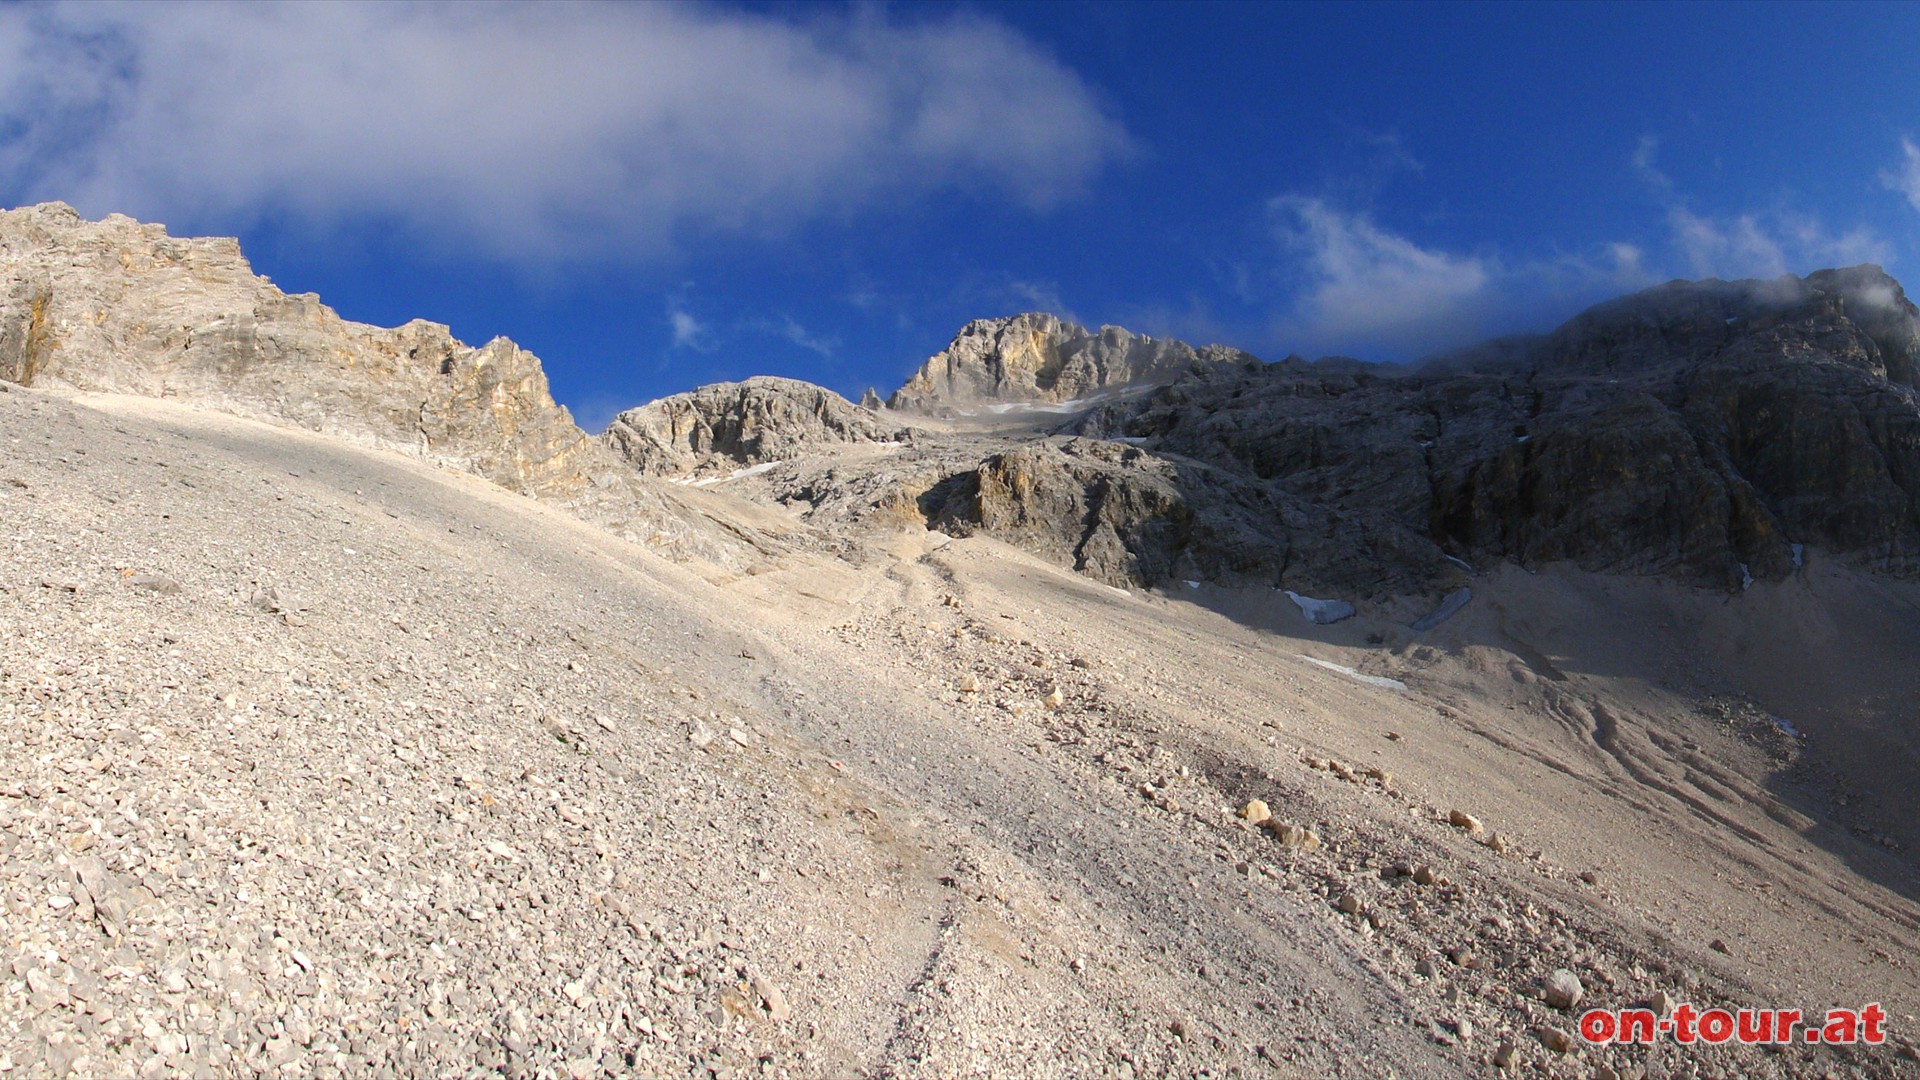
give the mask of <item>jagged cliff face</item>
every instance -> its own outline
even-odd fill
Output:
[[[720,521],[730,510],[643,478],[575,424],[567,410],[553,400],[539,359],[502,337],[476,349],[454,339],[446,327],[418,320],[390,330],[343,320],[312,295],[289,295],[254,273],[232,238],[172,238],[163,227],[115,215],[94,223],[58,203],[0,212],[0,379],[26,385],[182,399],[194,405],[300,427],[429,459],[552,503],[668,554],[738,569],[791,546],[796,534],[774,516]]]
[[[972,323],[893,398],[902,407],[991,418],[996,406],[1094,399],[1051,432],[922,432],[889,458],[833,457],[807,393],[784,388],[785,409],[741,408],[738,389],[688,395],[653,415],[664,442],[726,449],[725,462],[748,466],[796,456],[781,448],[807,441],[824,460],[780,467],[743,490],[838,527],[867,514],[915,518],[946,532],[989,534],[1114,584],[1153,585],[1199,579],[1359,598],[1455,588],[1468,567],[1570,561],[1590,570],[1667,575],[1722,589],[1792,574],[1814,548],[1898,575],[1920,574],[1920,412],[1913,385],[1920,362],[1920,315],[1893,279],[1871,266],[1766,282],[1677,282],[1592,308],[1549,335],[1498,342],[1413,371],[1346,361],[1260,363],[1107,330],[1097,339],[1047,316]]]
[[[1199,368],[1255,362],[1249,354],[1217,345],[1194,347],[1182,342],[1136,335],[1109,325],[1094,333],[1048,314],[1033,313],[969,322],[945,349],[931,358],[887,401],[891,408],[934,415],[964,414],[982,405],[1025,402],[1054,403],[1082,400],[1121,390],[1168,383]]]
[[[390,330],[347,322],[310,295],[287,295],[252,271],[235,241],[224,238],[173,238],[161,227],[114,215],[96,224],[58,203],[0,213],[0,377],[18,383],[187,399],[233,412],[280,420],[355,440],[420,453],[524,493],[550,498],[576,496],[584,490],[591,442],[552,399],[539,360],[503,338],[476,349],[456,341],[445,326],[418,321]]]
[[[1129,436],[1151,451],[1192,457],[1320,505],[1324,521],[1349,521],[1357,571],[1376,566],[1379,580],[1413,580],[1437,553],[1477,563],[1573,561],[1588,569],[1675,574],[1697,582],[1731,587],[1792,572],[1809,545],[1854,556],[1879,569],[1905,575],[1920,571],[1920,408],[1913,388],[1920,316],[1895,281],[1871,266],[1776,281],[1675,283],[1596,307],[1543,338],[1455,356],[1430,371],[1399,377],[1289,364],[1200,375],[1142,400],[1116,404],[1082,420],[1076,431]]]
[[[738,383],[716,384],[661,399],[618,415],[603,436],[607,444],[631,465],[649,475],[676,477],[754,466],[848,444],[901,442],[911,436],[908,429],[885,421],[872,409],[855,405],[831,391],[799,380],[758,376]]]

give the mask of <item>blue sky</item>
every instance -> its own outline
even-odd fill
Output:
[[[768,372],[815,380],[853,396],[869,383],[889,391],[969,319],[1034,309],[1257,352],[1403,360],[1496,333],[1548,328],[1586,303],[1671,277],[1769,276],[1867,260],[1920,275],[1920,7],[1905,5],[1155,5],[1050,3],[1034,5],[342,6],[0,5],[0,204],[63,198],[94,218],[118,210],[188,233],[238,234],[255,267],[289,291],[315,291],[348,318],[389,325],[429,317],[474,343],[505,334],[544,358],[557,395],[592,428],[618,408],[706,382]]]

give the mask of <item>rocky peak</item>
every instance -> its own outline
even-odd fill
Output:
[[[1665,380],[1675,371],[1719,359],[1743,349],[1795,352],[1853,366],[1888,381],[1910,386],[1920,379],[1920,312],[1909,302],[1899,283],[1878,266],[1863,265],[1763,280],[1674,281],[1594,306],[1547,335],[1502,339],[1442,357],[1432,369],[1513,370]]]
[[[480,476],[510,490],[558,503],[581,516],[669,553],[733,565],[752,561],[782,542],[680,503],[680,494],[646,482],[580,428],[553,398],[540,360],[503,337],[476,348],[456,340],[445,325],[418,320],[391,329],[345,321],[312,294],[288,295],[252,270],[233,238],[180,238],[117,213],[94,223],[61,202],[0,211],[0,379],[20,384],[180,399],[201,407],[282,423],[416,456]]]
[[[1196,348],[1180,341],[1137,335],[1119,327],[1104,326],[1096,333],[1046,313],[1028,313],[1005,318],[975,320],[964,325],[946,349],[932,357],[887,401],[891,408],[937,415],[969,412],[969,407],[997,403],[1058,403],[1082,400],[1117,389],[1167,384],[1198,367],[1257,362],[1250,354],[1218,345]]]
[[[623,459],[649,475],[681,476],[719,469],[733,469],[793,458],[825,446],[858,443],[895,443],[907,439],[908,431],[822,387],[792,379],[761,376],[739,382],[715,384],[663,398],[617,415],[602,438]]]
[[[178,398],[431,457],[523,493],[551,497],[578,493],[585,485],[581,457],[590,441],[552,397],[539,361],[504,338],[475,349],[455,340],[446,326],[418,320],[391,330],[345,321],[313,295],[289,295],[254,273],[233,238],[174,238],[163,227],[116,215],[91,223],[63,203],[0,212],[0,377],[17,383]]]

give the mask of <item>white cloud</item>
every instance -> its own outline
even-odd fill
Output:
[[[1660,141],[1657,136],[1650,134],[1643,134],[1639,140],[1631,160],[1635,171],[1645,183],[1656,190],[1664,192],[1671,191],[1673,184],[1671,178],[1657,166],[1657,155]]]
[[[1902,137],[1900,144],[1902,152],[1902,161],[1897,169],[1881,173],[1881,180],[1888,188],[1901,193],[1916,210],[1920,210],[1920,148],[1909,137]]]
[[[671,307],[668,312],[668,319],[672,333],[672,347],[677,348],[688,348],[698,351],[707,351],[713,348],[708,327],[688,311]]]
[[[812,351],[825,358],[831,358],[839,346],[839,338],[824,337],[812,334],[805,327],[789,316],[783,317],[779,329],[780,336],[799,347]]]
[[[1051,314],[1067,322],[1078,324],[1083,322],[1066,302],[1058,285],[1050,282],[1011,280],[1006,283],[1006,292],[1019,304],[1030,310]]]
[[[1420,349],[1473,328],[1480,321],[1497,267],[1484,258],[1424,248],[1375,224],[1366,215],[1343,212],[1318,199],[1283,195],[1268,204],[1283,243],[1297,255],[1308,283],[1290,320],[1309,341],[1375,345],[1395,349]]]
[[[1865,226],[1837,233],[1814,216],[1785,207],[1726,215],[1699,213],[1655,161],[1658,139],[1643,135],[1631,160],[1635,170],[1666,212],[1667,242],[1680,266],[1677,271],[1699,278],[1714,277],[1725,279],[1772,278],[1787,274],[1802,274],[1821,268],[1870,262],[1886,264],[1894,258],[1891,245]],[[1903,141],[1915,174],[1916,191],[1920,191],[1920,153]]]
[[[814,217],[852,214],[877,202],[957,189],[988,191],[1039,208],[1069,197],[1130,147],[1126,133],[1075,74],[1025,38],[992,20],[966,15],[906,22],[871,7],[840,15],[803,11],[788,19],[718,7],[657,4],[362,4],[0,6],[0,195],[8,199],[65,198],[89,212],[194,220],[289,212],[321,225],[379,220],[443,236],[448,230],[499,255],[566,257],[656,253],[688,230],[777,230]]]
[[[1589,303],[1651,283],[1642,249],[1630,243],[1608,243],[1592,251],[1510,261],[1493,254],[1457,252],[1421,244],[1382,226],[1366,214],[1344,210],[1323,199],[1288,195],[1270,200],[1269,211],[1297,285],[1265,336],[1280,350],[1310,352],[1338,351],[1371,359],[1411,359],[1517,329],[1544,329]],[[1190,312],[1181,321],[1191,323],[1199,318]]]

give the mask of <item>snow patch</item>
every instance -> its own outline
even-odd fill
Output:
[[[678,480],[677,482],[701,488],[766,473],[785,462],[781,460],[775,460],[748,467],[738,469],[723,477],[711,477],[695,480]]]
[[[1471,589],[1464,587],[1447,595],[1436,609],[1414,622],[1411,628],[1417,632],[1424,632],[1440,625],[1452,617],[1472,599]]]
[[[1804,553],[1805,545],[1800,543],[1795,543],[1790,545],[1792,555],[1793,565],[1797,569],[1803,567],[1804,563]]]
[[[1472,566],[1464,560],[1451,555],[1447,555],[1443,553],[1443,558],[1459,566],[1470,573],[1474,572]]]
[[[1323,625],[1335,623],[1351,617],[1357,612],[1351,603],[1341,600],[1329,600],[1312,598],[1287,590],[1286,594],[1300,609],[1303,615],[1309,622]]]
[[[1105,441],[1131,445],[1138,445],[1143,444],[1148,441],[1148,438],[1143,436],[1128,436],[1120,435],[1107,437]]]
[[[1186,580],[1185,583],[1189,589],[1199,589],[1201,584],[1199,581],[1191,580]]]
[[[1401,681],[1381,676],[1367,675],[1347,666],[1298,653],[1300,658],[1320,667],[1345,675],[1364,684],[1384,688],[1405,691],[1409,688]]]
[[[1747,564],[1743,563],[1739,565],[1742,573],[1742,581],[1741,588],[1743,592],[1751,587],[1755,580],[1751,574]]]
[[[1785,718],[1769,713],[1768,717],[1784,734],[1796,739],[1805,738],[1792,723]]]

